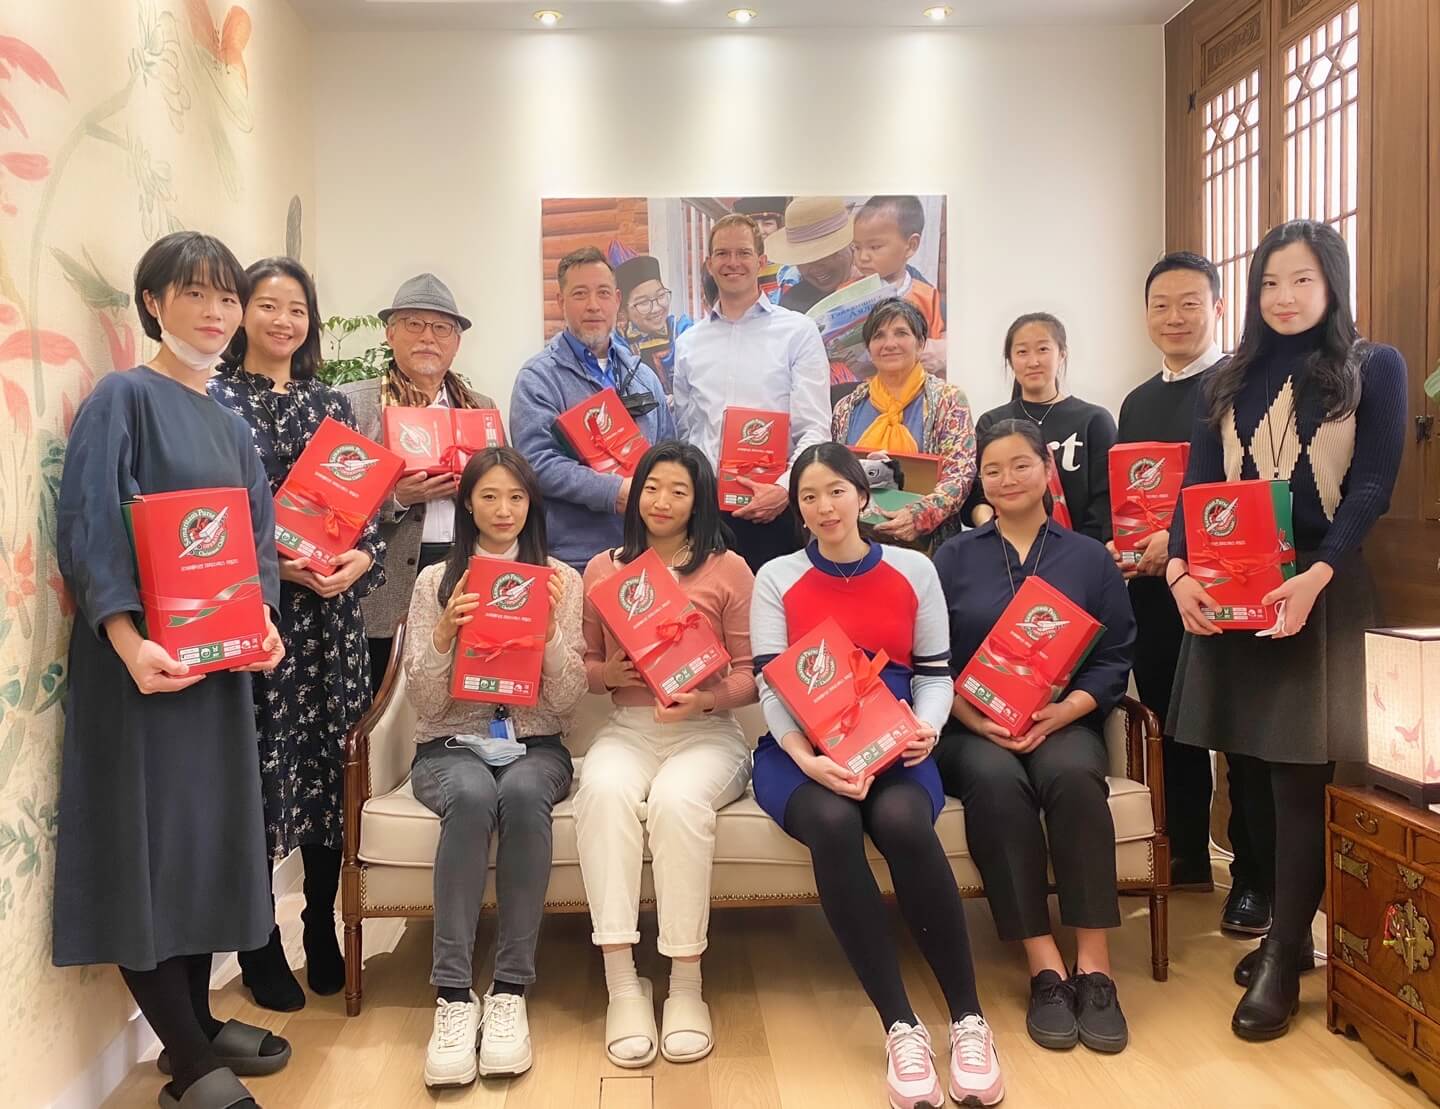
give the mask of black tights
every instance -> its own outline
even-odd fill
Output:
[[[836,938],[887,1029],[897,1021],[914,1024],[916,1017],[904,989],[895,940],[888,929],[882,897],[865,856],[864,835],[868,833],[888,863],[901,913],[943,991],[953,1020],[981,1012],[962,904],[952,871],[933,827],[931,798],[921,785],[905,777],[883,775],[875,780],[865,801],[857,803],[809,780],[792,793],[785,812],[785,830],[810,849],[822,908]]]
[[[211,1014],[209,992],[212,957],[208,953],[173,957],[161,962],[153,970],[141,971],[120,967],[124,981],[145,1017],[170,1056],[177,1096],[183,1093],[194,1081],[220,1066],[210,1043],[222,1026]]]
[[[1274,806],[1275,842],[1275,889],[1271,937],[1285,944],[1309,944],[1313,920],[1324,894],[1326,877],[1325,840],[1326,833],[1325,788],[1333,779],[1335,763],[1322,764],[1268,763]]]

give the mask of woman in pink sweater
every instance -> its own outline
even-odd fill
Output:
[[[581,637],[581,579],[572,567],[547,556],[544,507],[533,470],[513,448],[481,450],[465,467],[456,497],[454,545],[446,561],[420,571],[412,597],[404,659],[407,693],[418,714],[411,779],[414,797],[440,816],[441,831],[434,870],[435,923],[431,981],[436,988],[436,1012],[423,1075],[428,1086],[462,1085],[484,1075],[518,1074],[530,1068],[532,1057],[524,990],[535,978],[535,953],[552,858],[551,808],[569,792],[574,768],[562,740],[586,686]],[[538,704],[518,708],[450,697],[453,656],[459,629],[472,621],[482,598],[465,590],[466,572],[472,555],[550,567],[551,615],[544,649]],[[481,1002],[473,990],[473,950],[487,875],[490,838],[498,829],[497,892],[499,922],[493,984]]]
[[[585,569],[585,665],[591,691],[611,693],[615,708],[587,753],[575,802],[578,851],[593,923],[593,942],[602,948],[610,1000],[606,1026],[606,1054],[615,1065],[632,1068],[648,1065],[659,1051],[672,1063],[704,1058],[713,1047],[712,1023],[701,992],[700,957],[706,947],[716,811],[743,794],[750,772],[750,745],[730,710],[757,701],[749,632],[749,610],[754,578],[744,560],[726,547],[720,518],[715,475],[706,457],[692,444],[671,440],[653,446],[639,462],[625,514],[623,548],[599,553]],[[668,707],[661,707],[603,625],[589,595],[593,586],[652,549],[667,563],[694,608],[708,619],[731,657],[730,667]],[[648,832],[659,920],[658,952],[673,959],[662,1032],[657,1032],[650,983],[637,977],[631,947],[637,942],[642,859]]]

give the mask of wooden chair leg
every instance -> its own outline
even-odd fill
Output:
[[[1165,891],[1155,890],[1149,894],[1149,906],[1152,958],[1152,976],[1157,981],[1166,981],[1168,977],[1168,895]]]
[[[344,925],[346,989],[345,994],[346,1014],[352,1017],[360,1014],[363,985],[363,918],[357,918],[352,921],[347,919]]]

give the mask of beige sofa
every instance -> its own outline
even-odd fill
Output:
[[[426,917],[432,914],[432,866],[438,840],[438,818],[414,798],[409,779],[415,715],[404,692],[404,674],[392,658],[380,695],[348,737],[345,783],[345,838],[342,893],[347,978],[346,1007],[350,1016],[360,1012],[362,989],[361,930],[366,917]],[[1149,896],[1153,975],[1163,981],[1168,973],[1167,909],[1169,846],[1164,830],[1163,779],[1159,725],[1153,713],[1128,698],[1112,715],[1105,730],[1111,758],[1110,803],[1116,830],[1117,873],[1121,890]],[[711,898],[717,907],[814,903],[816,892],[808,852],[766,817],[749,791],[720,812]],[[554,864],[547,894],[548,911],[585,911],[587,907],[577,856],[571,799],[557,805],[554,815]],[[980,875],[968,855],[962,807],[950,798],[936,825],[963,896],[983,896]],[[566,743],[575,757],[577,782],[583,771],[583,753],[609,709],[609,698],[587,695]],[[890,875],[880,854],[870,845],[869,860],[884,893],[891,893]],[[752,742],[765,730],[757,705],[739,714]],[[647,866],[642,891],[643,902],[653,907],[653,888]],[[395,631],[395,656],[399,655],[406,633],[403,625]],[[493,904],[494,880],[487,885],[487,904]]]

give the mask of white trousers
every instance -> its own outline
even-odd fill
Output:
[[[700,955],[706,949],[717,810],[741,796],[751,773],[751,755],[742,729],[730,713],[719,713],[672,724],[656,723],[651,707],[616,708],[584,756],[574,806],[579,859],[592,918],[594,944],[637,944],[643,853],[648,833],[659,921],[658,952],[668,957]]]

